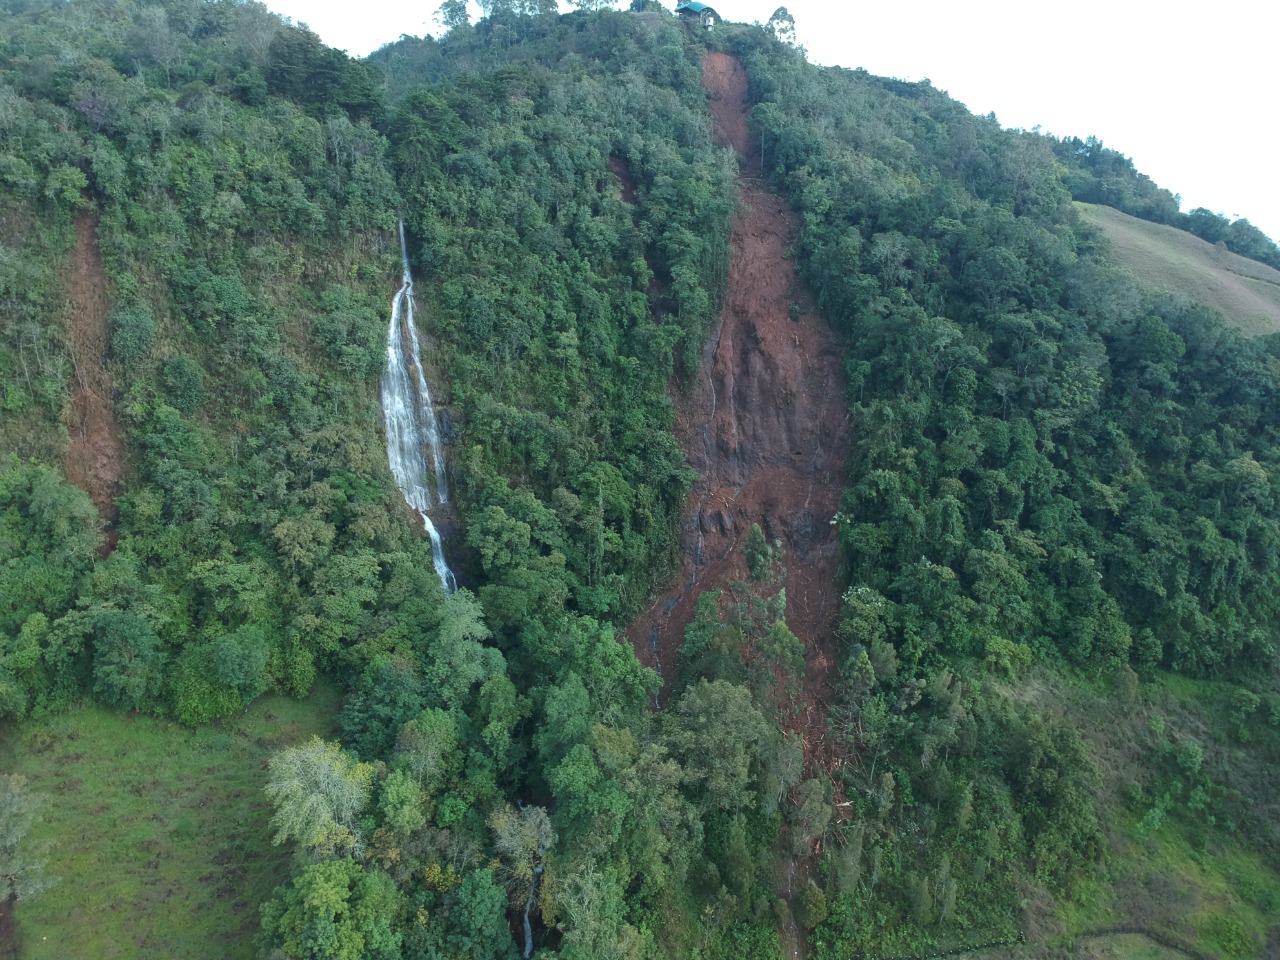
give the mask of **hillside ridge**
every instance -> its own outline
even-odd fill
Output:
[[[1247,335],[1256,336],[1280,331],[1280,271],[1217,246],[1175,227],[1151,222],[1105,206],[1076,203],[1082,219],[1105,237],[1116,261],[1133,272],[1139,281],[1156,289],[1184,295],[1222,313],[1229,323]]]

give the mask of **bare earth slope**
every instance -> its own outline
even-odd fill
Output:
[[[699,474],[687,504],[681,530],[682,564],[679,580],[628,632],[640,659],[670,677],[698,595],[746,578],[741,548],[752,522],[783,544],[788,623],[806,648],[807,675],[796,725],[806,741],[806,754],[812,763],[825,729],[826,677],[832,667],[830,638],[838,601],[834,586],[837,541],[830,522],[838,506],[848,445],[842,369],[834,333],[797,292],[793,266],[785,254],[793,224],[786,208],[759,180],[744,174],[739,181],[741,208],[731,223],[729,280],[725,308],[704,350],[698,383],[688,397],[677,400],[677,431],[688,461]],[[704,61],[704,83],[710,93],[716,139],[738,150],[746,173],[754,173],[745,109],[746,77],[739,63],[724,54],[709,53]],[[797,320],[789,316],[793,302],[802,308]]]
[[[89,493],[105,524],[112,525],[116,518],[115,497],[119,494],[124,462],[120,428],[114,417],[110,381],[104,363],[108,348],[108,331],[106,282],[96,239],[97,215],[92,212],[83,212],[76,221],[77,238],[66,282],[69,345],[74,367],[74,379],[68,423],[70,442],[66,455],[66,471],[69,481]],[[115,540],[108,536],[108,549]]]
[[[1106,206],[1077,203],[1077,208],[1085,222],[1099,230],[1109,242],[1114,257],[1143,283],[1151,287],[1184,295],[1222,313],[1229,323],[1247,335],[1256,336],[1280,331],[1280,271],[1220,248],[1184,231],[1139,219]]]

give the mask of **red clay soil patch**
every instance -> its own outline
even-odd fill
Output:
[[[741,208],[731,222],[729,279],[725,308],[704,349],[698,383],[688,396],[677,400],[676,434],[698,477],[687,504],[681,530],[682,564],[679,579],[627,632],[640,660],[670,677],[699,594],[747,579],[741,548],[752,522],[783,545],[788,624],[804,645],[807,667],[797,713],[787,726],[803,736],[808,770],[827,769],[834,758],[826,739],[826,710],[834,661],[833,629],[839,601],[836,591],[837,539],[831,521],[838,507],[849,446],[842,363],[834,334],[797,288],[793,267],[785,255],[793,225],[789,210],[758,181],[741,178]],[[715,132],[720,141],[750,156],[745,113],[746,80],[740,64],[726,55],[710,52],[704,61],[704,81],[711,95]]]
[[[746,99],[748,86],[745,72],[738,61],[729,55],[711,51],[703,59],[703,84],[710,97],[714,137],[721,145],[732,146],[739,155],[742,175],[751,176],[758,175],[760,171],[756,150],[760,147],[750,133],[747,120]]]
[[[631,206],[638,202],[633,179],[628,163],[622,158],[615,155],[610,157],[609,164],[611,170],[620,182],[623,200]]]
[[[97,243],[97,211],[84,211],[76,221],[77,238],[66,285],[69,345],[75,373],[69,418],[70,444],[66,454],[66,477],[88,493],[103,520],[107,539],[100,551],[106,556],[114,548],[116,537],[112,528],[119,515],[114,500],[120,492],[124,460],[120,428],[114,416],[110,381],[105,365],[108,348],[108,333],[106,280]]]

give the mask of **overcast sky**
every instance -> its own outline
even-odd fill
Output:
[[[1094,136],[1132,158],[1139,170],[1182,198],[1184,211],[1201,206],[1233,218],[1245,217],[1273,238],[1280,238],[1280,128],[1276,114],[1277,72],[1274,68],[1280,7],[1258,0],[1223,0],[1193,7],[1124,0],[1074,0],[1070,3],[1040,4],[1010,0],[915,0],[903,3],[850,3],[845,0],[783,0],[796,21],[798,38],[814,63],[851,67],[908,80],[928,79],[979,114],[994,112],[1004,127],[1040,128],[1059,136]],[[331,0],[266,0],[268,7],[309,25],[326,42],[359,57],[403,35],[439,34],[433,18],[437,0],[363,0],[356,4]],[[725,18],[740,22],[767,21],[780,0],[720,0],[714,5]]]

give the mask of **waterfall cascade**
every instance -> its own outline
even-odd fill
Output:
[[[447,502],[448,494],[439,427],[422,367],[419,342],[413,316],[413,284],[406,247],[404,225],[400,222],[399,235],[403,265],[402,285],[393,301],[386,346],[387,362],[381,384],[381,394],[390,469],[406,501],[421,517],[431,542],[434,567],[448,594],[456,589],[455,577],[447,564],[440,535],[429,514],[430,507]]]

